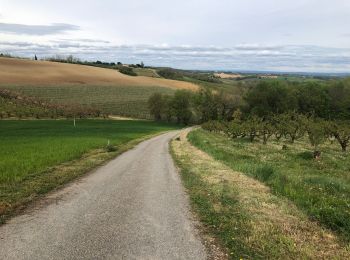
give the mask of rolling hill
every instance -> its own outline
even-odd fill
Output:
[[[73,105],[71,104],[87,105],[99,109],[103,112],[110,114],[140,118],[149,118],[147,105],[147,101],[150,95],[155,92],[159,92],[167,94],[171,94],[178,89],[185,89],[195,91],[199,89],[197,85],[189,82],[142,76],[133,77],[121,73],[116,70],[81,65],[43,61],[35,61],[22,59],[8,58],[0,58],[0,88],[4,88],[21,93],[27,96],[49,101],[55,103]]]

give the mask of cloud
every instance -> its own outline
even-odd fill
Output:
[[[48,25],[34,25],[20,24],[4,23],[0,23],[0,32],[5,33],[15,34],[34,35],[50,35],[55,34],[64,33],[68,31],[75,31],[80,29],[80,27],[76,25],[61,23],[56,23]]]
[[[41,58],[57,55],[73,55],[83,60],[101,60],[113,62],[120,61],[124,63],[137,63],[143,61],[146,65],[161,66],[166,66],[187,69],[201,69],[222,70],[245,71],[276,71],[299,72],[350,72],[350,48],[334,48],[311,45],[275,45],[242,44],[231,47],[195,46],[141,45],[115,45],[102,40],[97,42],[85,40],[84,42],[76,39],[68,40],[56,40],[47,43],[15,42],[0,41],[0,52],[9,53],[19,56],[25,56],[32,57],[35,53]]]

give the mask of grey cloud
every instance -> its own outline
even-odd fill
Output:
[[[36,35],[49,35],[67,32],[68,31],[75,31],[80,29],[80,27],[76,25],[61,23],[56,23],[49,25],[34,25],[20,24],[4,23],[0,23],[0,32],[5,33],[15,34]]]
[[[78,57],[83,60],[89,60],[120,61],[124,63],[134,63],[142,61],[149,65],[158,66],[168,66],[186,69],[238,70],[239,71],[256,70],[301,72],[350,72],[350,48],[329,48],[318,46],[304,45],[265,46],[253,45],[246,46],[240,45],[229,48],[225,48],[206,46],[167,46],[145,45],[117,45],[88,42],[82,43],[75,41],[68,40],[66,41],[56,41],[46,44],[39,44],[24,42],[10,42],[0,41],[0,52],[7,52],[21,56],[33,56],[34,53],[42,57],[58,55],[73,55]]]

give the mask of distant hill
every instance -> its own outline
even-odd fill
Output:
[[[197,90],[198,86],[192,83],[181,81],[142,76],[133,77],[121,73],[116,70],[73,64],[44,61],[35,61],[23,59],[9,58],[0,57],[0,84],[12,84],[41,85],[74,84],[103,85],[134,86],[142,86],[163,87],[175,89],[182,89]]]
[[[23,95],[55,104],[74,106],[92,107],[110,115],[115,115],[139,118],[150,118],[147,103],[149,96],[156,92],[167,94],[171,94],[178,89],[185,89],[195,91],[199,89],[199,86],[190,82],[143,76],[129,76],[121,73],[116,70],[82,65],[44,61],[36,61],[12,58],[6,58],[2,57],[0,60],[0,89],[6,89]],[[145,73],[145,71],[137,71],[137,73]]]

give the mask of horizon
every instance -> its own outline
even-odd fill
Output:
[[[259,1],[255,0],[245,1],[231,1],[225,0],[218,3],[211,1],[181,1],[171,7],[167,1],[92,1],[52,1],[43,3],[37,0],[30,0],[25,2],[0,0],[0,52],[18,56],[43,58],[58,55],[73,55],[83,60],[101,60],[110,62],[135,63],[143,62],[148,66],[170,67],[191,70],[254,71],[301,73],[324,73],[329,74],[350,73],[350,31],[347,26],[350,22],[350,3],[344,0],[338,0],[331,2],[322,0],[294,1],[279,2],[275,0]]]

